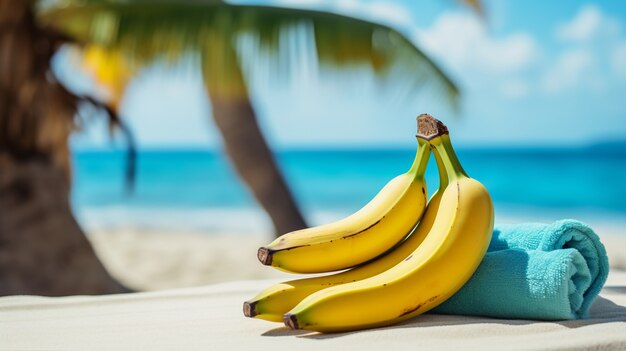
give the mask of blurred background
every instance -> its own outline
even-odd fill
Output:
[[[428,112],[448,124],[455,147],[468,174],[486,184],[496,205],[496,222],[549,221],[570,217],[590,223],[608,242],[626,234],[626,2],[619,1],[517,2],[490,1],[328,0],[207,1],[150,3],[145,1],[49,1],[32,3],[39,25],[63,36],[64,44],[54,46],[48,71],[77,99],[73,123],[79,128],[68,135],[69,207],[109,272],[127,286],[144,290],[279,275],[255,261],[256,247],[282,232],[338,219],[359,209],[390,179],[409,168],[415,153],[415,116]],[[438,188],[434,161],[426,174],[430,194]],[[0,71],[15,70],[20,61],[0,60]],[[6,141],[0,153],[20,148]],[[5,97],[0,112],[9,110],[12,100]],[[12,4],[4,0],[2,19]]]

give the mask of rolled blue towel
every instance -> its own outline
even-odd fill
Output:
[[[502,318],[551,320],[586,318],[590,307],[598,295],[607,278],[609,266],[605,249],[598,237],[591,228],[578,221],[572,220],[562,220],[548,225],[535,223],[497,226],[494,230],[493,237],[486,255],[475,273],[462,289],[433,311],[433,313],[475,315]]]

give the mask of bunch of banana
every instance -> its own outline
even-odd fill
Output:
[[[446,300],[461,288],[477,268],[485,253],[490,240],[493,227],[493,206],[488,192],[479,182],[467,176],[453,151],[447,128],[439,121],[428,115],[420,115],[418,119],[418,155],[412,168],[423,174],[431,147],[434,152],[440,176],[440,188],[430,199],[422,219],[421,212],[401,212],[406,216],[411,216],[418,225],[407,230],[408,237],[390,250],[378,248],[378,257],[349,270],[327,276],[296,280],[275,285],[263,291],[252,299],[244,303],[244,315],[284,323],[290,328],[327,332],[343,331],[389,325],[426,312]],[[328,255],[338,256],[333,245],[325,249]],[[318,252],[320,257],[308,256],[310,260],[326,260],[325,254]],[[308,266],[329,267],[327,263],[310,262]],[[311,246],[313,250],[319,241],[312,241]],[[295,256],[288,259],[299,260],[303,258]],[[300,245],[307,245],[305,239]],[[361,245],[369,245],[365,240]]]

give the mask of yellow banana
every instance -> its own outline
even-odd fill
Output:
[[[384,326],[402,321],[430,310],[447,299],[460,289],[471,276],[481,261],[489,244],[493,227],[493,205],[489,194],[482,184],[466,175],[454,153],[447,130],[442,123],[427,115],[419,116],[419,137],[426,139],[440,154],[450,181],[443,192],[438,212],[431,229],[425,239],[407,258],[391,268],[370,278],[324,289],[314,293],[305,298],[284,316],[284,324],[293,329],[303,329],[326,332],[332,332]]]
[[[425,143],[421,143],[418,147],[413,165],[408,172],[394,178],[366,205],[362,209],[348,217],[333,223],[296,231],[282,235],[274,241],[258,250],[258,258],[264,264],[286,271],[298,273],[317,273],[341,270],[364,263],[381,255],[402,241],[415,227],[422,215],[426,204],[426,189],[424,174],[430,154],[430,147]]]
[[[420,223],[410,236],[396,248],[379,258],[349,270],[327,276],[301,279],[281,283],[271,286],[244,303],[244,315],[275,322],[282,322],[284,314],[294,307],[307,296],[325,288],[368,278],[383,272],[399,263],[411,254],[425,238],[431,228],[439,208],[442,191],[447,185],[448,179],[436,149],[434,153],[440,176],[439,187],[440,191],[436,192],[429,201]],[[427,141],[422,141],[424,147],[429,148]],[[406,215],[415,216],[409,213]]]

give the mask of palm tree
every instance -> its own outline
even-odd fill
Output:
[[[31,293],[53,295],[107,293],[123,291],[123,287],[110,277],[98,260],[72,215],[68,202],[70,179],[69,135],[77,125],[77,107],[79,103],[90,103],[105,110],[114,125],[125,127],[116,113],[127,83],[142,68],[157,61],[173,63],[187,55],[196,58],[212,105],[212,116],[222,136],[225,149],[238,173],[271,218],[278,234],[306,226],[302,217],[261,132],[251,103],[237,43],[243,36],[251,38],[266,52],[270,53],[274,64],[284,64],[280,36],[299,26],[306,29],[306,38],[315,48],[315,55],[322,68],[367,65],[381,80],[392,84],[400,79],[413,89],[428,86],[440,95],[455,101],[458,94],[455,86],[432,61],[396,30],[376,23],[325,12],[273,7],[232,5],[216,0],[158,1],[136,0],[51,0],[31,1],[0,0],[0,294]],[[50,69],[50,59],[64,43],[83,49],[85,64],[94,67],[96,77],[110,92],[106,99],[75,95],[60,84]]]

